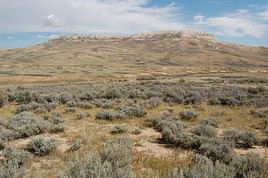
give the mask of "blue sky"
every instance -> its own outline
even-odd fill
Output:
[[[268,0],[174,0],[44,0],[0,0],[0,48],[13,48],[29,46],[47,41],[48,39],[55,38],[61,35],[77,33],[92,34],[130,34],[142,32],[177,30],[203,31],[211,33],[221,40],[229,42],[260,46],[268,46]]]

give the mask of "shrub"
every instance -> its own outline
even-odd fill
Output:
[[[60,93],[59,100],[62,104],[65,104],[70,101],[73,100],[73,96],[69,93],[62,93],[61,95]]]
[[[252,154],[247,154],[243,156],[235,156],[230,164],[230,166],[234,167],[236,175],[235,177],[240,178],[246,178],[250,177],[252,178],[264,177],[268,177],[268,173],[267,169],[268,165],[266,160],[260,157],[259,155],[251,153]]]
[[[93,107],[93,105],[89,102],[82,102],[78,103],[79,107],[83,109],[92,109]]]
[[[114,99],[121,98],[121,91],[120,93],[119,89],[115,88],[107,88],[104,92],[102,97],[108,99]]]
[[[76,139],[73,144],[72,144],[68,150],[68,151],[72,152],[76,151],[80,149],[82,145],[82,140],[80,139]]]
[[[230,129],[225,131],[224,132],[224,140],[225,140],[234,144],[238,147],[251,148],[256,142],[256,138],[254,134],[249,132],[241,132],[235,129]]]
[[[115,105],[115,101],[113,100],[102,99],[100,100],[95,101],[95,105],[98,107],[100,107],[104,109],[106,109],[113,108]]]
[[[28,105],[22,104],[23,105],[18,105],[16,108],[16,109],[15,113],[18,114],[25,111],[28,111],[32,108]]]
[[[0,150],[3,150],[6,146],[6,144],[4,140],[0,139]]]
[[[162,101],[162,99],[158,97],[153,97],[145,101],[145,107],[147,108],[151,108],[149,109],[154,108],[160,105]]]
[[[159,119],[154,119],[153,122],[153,127],[161,132],[162,131],[166,128],[169,128],[173,130],[173,132],[178,132],[187,127],[183,122],[178,121],[171,119],[163,119],[157,118]]]
[[[131,117],[144,117],[142,116],[146,115],[146,113],[144,109],[138,106],[126,106],[122,108],[121,108],[120,112],[124,113],[126,116]]]
[[[179,113],[181,119],[188,120],[196,118],[198,115],[197,113],[190,111],[183,111]]]
[[[127,178],[133,178],[135,177],[131,167],[132,160],[132,156],[133,144],[131,140],[125,139],[116,139],[118,140],[113,140],[106,142],[102,151],[98,155],[97,153],[88,155],[85,160],[82,161],[78,159],[73,163],[71,167],[66,170],[65,174],[65,178],[86,178],[91,177],[114,178],[122,177]]]
[[[142,130],[138,128],[135,128],[132,132],[132,134],[137,135],[141,134],[142,132]]]
[[[192,130],[193,133],[199,136],[211,137],[215,137],[217,133],[215,128],[211,126],[207,125],[200,125],[196,127]]]
[[[0,108],[1,108],[8,102],[8,98],[6,94],[2,91],[0,91]]]
[[[127,117],[123,114],[118,112],[117,112],[101,111],[96,114],[96,119],[105,120],[110,120],[119,119],[123,119]]]
[[[8,124],[8,128],[13,130],[15,133],[15,138],[20,138],[27,137],[45,132],[47,124],[39,118],[38,118],[33,114],[29,112],[23,112],[21,113],[16,115],[10,119]]]
[[[223,162],[227,163],[231,160],[233,151],[233,149],[232,145],[229,144],[224,142],[223,140],[216,138],[202,138],[201,136],[200,141],[201,145],[200,146],[198,149],[198,152],[206,156],[212,160],[213,161],[219,160]]]
[[[207,157],[199,155],[196,155],[194,159],[194,164],[185,169],[183,169],[174,173],[173,172],[173,177],[188,178],[217,178],[235,178],[235,173],[234,168],[227,165],[221,163],[217,161],[215,164],[209,159]]]
[[[62,114],[58,112],[52,112],[51,119],[52,123],[57,125],[65,122],[66,121],[62,118]]]
[[[26,168],[25,164],[28,159],[30,159],[30,154],[27,152],[10,148],[10,146],[3,151],[3,154],[5,159],[0,162],[0,177],[3,178],[11,178],[24,177],[26,174]]]
[[[180,132],[178,133],[174,136],[174,137],[170,139],[173,144],[182,148],[187,149],[197,149],[199,148],[201,144],[200,140],[198,136],[189,134],[189,133],[184,132]]]
[[[117,126],[113,126],[111,130],[111,134],[119,134],[126,133],[128,129],[127,128],[126,126],[122,125],[115,125]]]
[[[33,138],[27,146],[27,150],[38,156],[44,156],[55,150],[57,145],[55,140],[53,139],[49,139],[45,140],[44,138],[40,137],[36,138]]]
[[[76,118],[79,120],[83,119],[89,116],[90,116],[90,114],[86,112],[80,112],[76,114]]]
[[[71,112],[73,113],[76,112],[76,107],[67,107],[66,109],[65,107],[65,112],[68,112],[66,113]]]
[[[164,100],[165,102],[169,102],[181,104],[183,101],[183,95],[184,94],[180,93],[180,91],[175,88],[170,88],[172,89],[168,89],[164,94]]]
[[[206,119],[202,121],[201,124],[206,125],[208,125],[213,127],[218,128],[219,124],[219,122],[213,119]]]
[[[73,107],[77,107],[78,105],[76,101],[68,101],[66,104],[67,106],[73,108]]]
[[[268,118],[268,110],[258,110],[256,111],[252,110],[250,111],[251,115],[253,115],[254,117],[263,118]]]
[[[202,101],[202,97],[199,91],[189,91],[184,97],[184,103],[187,104],[200,104]]]

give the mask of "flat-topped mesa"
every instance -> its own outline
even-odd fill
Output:
[[[176,40],[176,39],[180,40],[181,39],[204,40],[214,42],[218,42],[216,38],[211,34],[203,32],[198,32],[178,31],[169,31],[167,32],[157,32],[139,33],[132,35],[96,35],[90,34],[92,35],[79,34],[63,36],[56,39],[50,40],[50,42],[56,41],[60,41],[79,42],[86,42],[96,40],[112,41],[129,40],[152,40],[156,39],[157,40],[172,39]]]
[[[217,41],[215,37],[211,34],[203,32],[199,32],[183,31],[171,31],[167,32],[158,32],[144,33],[140,33],[132,35],[130,37],[135,39],[136,38],[171,38],[188,38],[199,39],[203,39]]]

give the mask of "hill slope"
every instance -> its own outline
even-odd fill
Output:
[[[155,33],[146,33],[127,36],[110,36],[88,35],[80,35],[64,36],[54,40],[50,40],[46,43],[27,48],[0,51],[0,76],[6,77],[12,75],[17,77],[20,76],[33,76],[40,77],[44,76],[51,77],[61,77],[63,79],[71,78],[73,79],[89,77],[93,78],[108,77],[129,78],[143,76],[172,76],[185,75],[194,73],[203,74],[213,73],[217,74],[222,73],[257,73],[266,74],[268,67],[268,48],[260,47],[254,47],[225,43],[221,42],[216,39],[211,34],[199,32],[159,32]]]

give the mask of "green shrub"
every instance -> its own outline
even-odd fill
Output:
[[[201,124],[206,125],[212,126],[213,127],[218,128],[219,124],[220,123],[216,120],[212,119],[206,119],[202,121]]]
[[[25,164],[28,159],[30,159],[30,154],[27,152],[10,148],[10,146],[3,151],[3,154],[5,159],[0,162],[0,177],[3,178],[17,178],[24,177],[26,174],[26,168]]]
[[[2,91],[0,91],[0,108],[1,108],[8,102],[8,98],[6,94]]]
[[[182,148],[187,149],[195,149],[195,150],[199,148],[201,144],[200,139],[198,136],[189,134],[189,133],[184,132],[181,132],[177,133],[174,137],[169,138],[173,144]],[[170,135],[168,136],[170,137]]]
[[[223,162],[227,163],[231,160],[233,152],[233,148],[231,144],[225,143],[222,139],[216,138],[205,138],[201,137],[200,140],[201,145],[200,146],[198,149],[198,152],[203,155],[207,156],[209,158],[213,161],[219,160]]]
[[[57,125],[60,124],[64,123],[65,121],[63,118],[61,113],[57,112],[52,112],[51,117],[51,119],[52,123]]]
[[[197,126],[191,131],[195,134],[199,136],[211,137],[215,137],[217,133],[216,129],[214,127],[207,125],[200,125],[198,126]]]
[[[153,97],[145,101],[145,107],[147,108],[151,108],[149,109],[154,108],[158,106],[162,103],[162,99],[158,97]]]
[[[142,116],[146,115],[146,113],[144,109],[138,106],[126,106],[122,108],[121,108],[120,112],[125,114],[126,116],[131,117],[144,117]]]
[[[204,156],[198,155],[194,158],[194,164],[185,169],[181,169],[180,171],[175,171],[177,172],[173,173],[173,177],[186,178],[235,178],[235,173],[234,168],[227,165],[221,163],[217,161],[216,163],[213,163],[211,160]]]
[[[73,113],[76,112],[77,108],[75,107],[68,107],[64,109],[66,110],[65,111],[66,113],[71,112]]]
[[[102,96],[103,98],[110,99],[114,99],[121,98],[121,93],[119,89],[115,88],[107,88],[104,92]]]
[[[15,138],[12,139],[27,137],[28,137],[32,135],[36,135],[42,133],[44,133],[47,128],[46,127],[47,124],[39,118],[38,118],[33,114],[29,112],[23,112],[21,113],[16,115],[10,119],[8,124],[8,128],[13,130],[15,134]]]
[[[39,138],[33,138],[27,146],[27,150],[38,156],[44,156],[55,150],[57,145],[55,140],[53,139],[47,139],[47,140],[41,137],[37,137]]]
[[[234,129],[231,129],[224,131],[224,140],[225,140],[234,144],[238,147],[251,148],[256,142],[256,138],[254,134],[250,132],[242,132],[238,130]]]
[[[190,120],[195,118],[199,115],[197,113],[190,111],[183,111],[179,113],[181,119],[186,120]]]
[[[82,144],[82,140],[80,139],[76,139],[73,144],[72,144],[68,150],[68,151],[72,152],[76,151],[81,148]]]
[[[263,159],[265,158],[260,158],[260,156],[256,154],[250,153],[252,154],[247,154],[243,156],[235,156],[230,164],[230,166],[234,167],[236,174],[236,178],[255,178],[268,177],[268,173],[267,166],[268,168],[267,160]]]
[[[105,120],[110,120],[121,119],[125,119],[126,117],[123,113],[117,112],[102,111],[98,111],[100,112],[97,112],[96,117],[96,119]]]
[[[117,126],[113,126],[111,130],[111,134],[119,134],[126,133],[128,129],[127,128],[126,126],[122,125],[115,125]]]
[[[131,165],[132,161],[132,157],[133,143],[128,139],[115,139],[117,140],[112,140],[105,143],[103,150],[98,154],[97,153],[88,155],[85,160],[78,160],[80,159],[75,160],[71,167],[66,170],[64,177],[69,178],[100,178],[98,177],[105,178],[117,178],[121,177],[128,178],[135,178]]]
[[[76,119],[80,120],[85,118],[89,116],[90,116],[90,114],[86,112],[80,112],[76,114]]]

